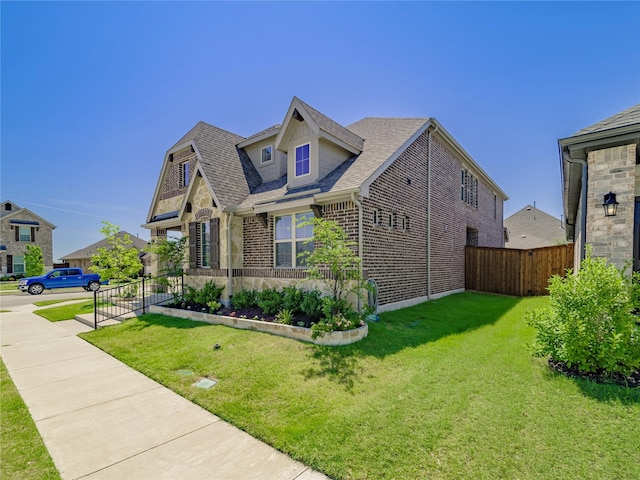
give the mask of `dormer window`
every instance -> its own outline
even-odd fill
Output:
[[[179,165],[180,171],[180,187],[183,187],[188,186],[189,182],[189,163],[190,162],[186,161]]]
[[[298,177],[310,174],[310,146],[308,143],[303,145],[296,147],[295,152],[295,176]]]
[[[270,144],[269,146],[263,147],[261,150],[261,163],[264,164],[271,162],[272,158],[272,147]]]

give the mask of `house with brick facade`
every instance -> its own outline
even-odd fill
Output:
[[[36,245],[41,246],[45,270],[53,268],[53,242],[52,233],[56,226],[28,209],[20,207],[16,203],[9,201],[3,201],[0,207],[0,275],[25,274],[24,256],[27,245]]]
[[[568,241],[575,242],[575,265],[579,265],[584,256],[586,243],[591,245],[594,256],[606,258],[620,269],[633,259],[633,270],[640,270],[640,155],[638,147],[640,140],[640,103],[581,130],[569,137],[558,140],[563,188],[563,201]]]
[[[314,246],[306,241],[314,236],[311,226],[299,226],[300,221],[315,216],[337,221],[357,245],[364,276],[377,284],[379,311],[398,308],[465,289],[465,245],[504,247],[503,212],[504,192],[435,118],[365,118],[345,127],[294,96],[282,122],[246,138],[200,121],[167,151],[144,227],[150,229],[151,240],[165,237],[173,231],[189,238],[188,282],[197,285],[212,279],[225,287],[223,299],[244,288],[257,289],[297,285],[305,280],[305,266],[297,254]]]

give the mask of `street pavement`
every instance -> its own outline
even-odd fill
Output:
[[[36,306],[23,300],[14,302],[10,312],[0,313],[0,353],[12,379],[25,402],[60,474],[63,479],[157,480],[161,479],[184,480],[216,479],[225,480],[319,480],[328,478],[254,438],[120,362],[77,336],[78,332],[91,330],[86,326],[73,320],[53,323],[32,313]],[[8,302],[3,300],[1,309],[6,310]],[[40,299],[31,297],[28,302]]]

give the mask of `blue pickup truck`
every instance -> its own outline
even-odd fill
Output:
[[[39,295],[46,289],[50,289],[76,287],[82,287],[88,291],[99,291],[101,283],[98,274],[84,274],[81,268],[60,268],[52,270],[41,276],[24,278],[20,280],[18,288],[24,292],[26,291],[33,295]]]

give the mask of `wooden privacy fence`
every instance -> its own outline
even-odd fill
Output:
[[[548,279],[555,274],[564,276],[567,268],[573,268],[574,243],[563,245],[525,250],[483,247],[465,247],[465,289],[519,296],[526,296],[547,295]]]

